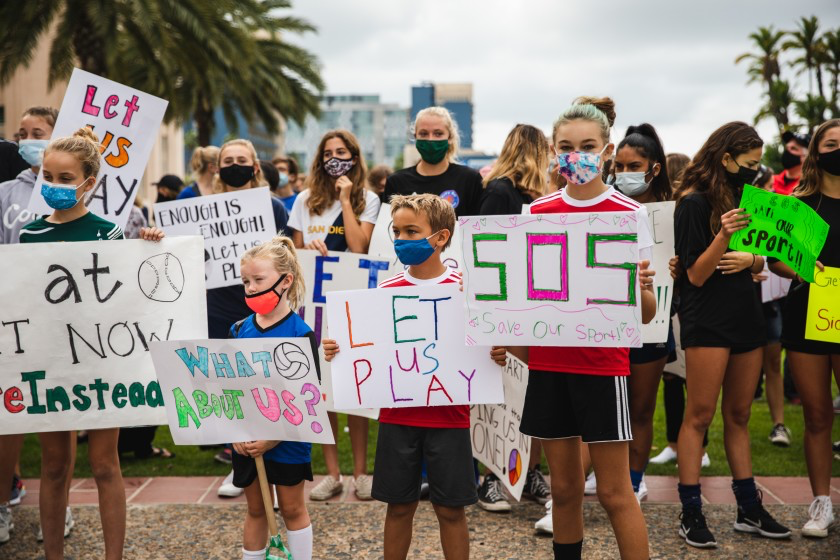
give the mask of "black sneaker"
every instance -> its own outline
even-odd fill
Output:
[[[758,490],[758,504],[747,511],[746,511],[739,506],[736,521],[734,525],[735,530],[741,532],[758,534],[763,537],[777,539],[786,539],[791,537],[791,531],[787,528],[777,522],[762,505],[762,493]]]
[[[680,515],[681,523],[679,531],[679,535],[691,546],[699,548],[716,548],[717,544],[712,534],[708,528],[706,521],[701,509],[684,509]]]
[[[550,498],[550,489],[541,472],[537,467],[528,471],[526,481],[523,488],[522,496],[531,499],[540,504],[546,504]]]
[[[505,498],[502,489],[501,481],[494,474],[488,474],[484,477],[484,481],[478,489],[478,505],[485,510],[493,512],[509,512],[511,509],[511,505]]]

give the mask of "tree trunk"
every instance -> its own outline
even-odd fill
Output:
[[[209,145],[211,141],[211,136],[215,125],[213,112],[212,108],[205,108],[204,100],[200,100],[194,112],[193,116],[196,128],[196,132],[198,144],[203,147]]]
[[[80,19],[81,24],[76,29],[73,36],[73,47],[81,68],[96,75],[104,77],[109,77],[105,52],[106,47],[101,37],[94,33],[95,26],[89,20],[87,14],[82,13]]]

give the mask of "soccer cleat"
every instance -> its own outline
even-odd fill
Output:
[[[762,493],[758,490],[758,503],[747,511],[739,506],[736,521],[733,528],[737,531],[747,533],[758,534],[766,538],[781,539],[790,538],[791,534],[790,530],[777,522],[762,505]]]
[[[791,440],[791,431],[783,424],[776,424],[771,432],[768,439],[775,445],[783,447],[787,447],[790,446]]]
[[[552,505],[552,501],[550,499],[546,504],[546,508],[547,512],[545,516],[544,516],[535,523],[535,530],[539,533],[543,533],[553,535]]]
[[[524,486],[522,496],[531,499],[541,504],[545,504],[550,498],[550,489],[541,472],[538,468],[528,470],[527,478]]]
[[[478,504],[481,508],[491,512],[509,512],[511,509],[511,505],[506,499],[503,493],[501,481],[491,473],[485,476],[483,482],[478,490]]]
[[[691,546],[698,548],[716,548],[717,544],[712,534],[708,528],[706,521],[701,509],[684,509],[680,515],[681,523],[679,531],[679,535]]]
[[[810,519],[804,526],[802,530],[802,535],[806,537],[819,538],[823,538],[827,537],[829,528],[834,522],[834,517],[831,500],[828,496],[819,496],[814,499],[809,508],[809,513]]]
[[[676,450],[669,446],[666,446],[659,454],[652,458],[650,458],[649,463],[656,464],[666,464],[671,462],[675,462],[677,458]]]
[[[310,500],[315,501],[325,501],[333,497],[342,493],[343,489],[343,485],[341,479],[337,480],[330,475],[326,475],[321,482],[312,489],[309,496]]]
[[[596,477],[594,471],[588,475],[585,481],[584,491],[584,495],[597,495],[597,482]]]

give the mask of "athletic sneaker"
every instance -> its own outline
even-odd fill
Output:
[[[217,494],[219,497],[230,498],[235,498],[241,496],[245,490],[237,487],[233,484],[233,471],[231,471],[225,478],[217,490]]]
[[[323,478],[321,482],[312,489],[309,496],[310,500],[317,501],[324,501],[342,493],[343,489],[343,484],[341,480],[337,480],[329,474]]]
[[[716,548],[717,544],[712,534],[708,528],[706,521],[701,509],[684,509],[680,515],[681,523],[679,531],[680,537],[684,538],[688,545],[698,548]]]
[[[709,456],[707,452],[704,452],[704,453],[701,460],[701,468],[705,468],[709,467],[711,463],[710,460]]]
[[[785,425],[780,423],[775,425],[769,436],[769,440],[775,445],[783,447],[787,447],[790,446],[791,440],[791,432]]]
[[[27,492],[22,480],[16,475],[13,475],[12,488],[10,496],[9,505],[14,506],[19,505],[25,496]]]
[[[791,537],[791,531],[787,528],[777,522],[762,505],[762,494],[760,490],[758,492],[758,503],[747,511],[739,506],[736,521],[734,525],[734,529],[740,532],[758,534],[764,537],[776,539],[785,539]]]
[[[596,477],[594,471],[588,475],[585,482],[584,495],[597,495],[597,482]]]
[[[666,464],[671,462],[675,462],[677,458],[677,454],[675,449],[671,448],[670,446],[666,446],[659,454],[649,460],[649,463],[656,464]]]
[[[478,489],[478,504],[481,508],[491,512],[509,512],[511,509],[511,505],[506,499],[503,492],[501,481],[491,472],[484,476],[484,481]]]
[[[552,502],[550,499],[545,506],[547,511],[546,515],[539,520],[535,524],[535,530],[539,533],[545,533],[553,536],[552,504]]]
[[[64,529],[64,538],[67,538],[74,527],[75,523],[73,519],[70,507],[68,506],[66,510]],[[41,527],[39,526],[38,532],[36,537],[38,542],[43,542],[43,532]]]
[[[372,499],[372,477],[368,475],[361,475],[354,480],[354,490],[356,495],[359,500],[367,501]]]
[[[804,526],[802,530],[802,535],[807,537],[824,538],[828,536],[828,530],[834,521],[834,517],[831,499],[827,496],[819,496],[814,499],[809,508],[809,513],[810,519]]]
[[[8,542],[10,539],[10,532],[14,529],[14,525],[10,508],[6,505],[2,505],[0,508],[0,544]]]
[[[635,494],[636,498],[639,503],[648,495],[648,487],[647,489],[644,474],[639,485],[639,490]]]
[[[528,471],[525,484],[523,488],[523,496],[533,500],[541,504],[545,504],[550,498],[550,489],[541,472],[537,467]]]
[[[220,451],[214,456],[214,460],[221,463],[230,465],[232,462],[232,452],[230,448],[225,448]]]

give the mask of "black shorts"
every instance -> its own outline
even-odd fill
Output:
[[[577,437],[588,443],[623,441],[633,440],[630,424],[626,376],[611,376],[576,374],[530,370],[520,427],[520,432],[540,439],[559,439]]]
[[[401,504],[419,501],[422,465],[425,460],[430,493],[430,501],[434,504],[446,507],[463,507],[477,502],[477,495],[469,428],[434,428],[407,426],[380,422],[376,452],[372,491],[373,498],[389,504]]]
[[[313,481],[311,463],[302,463],[296,464],[280,463],[264,459],[267,479],[270,484],[285,486],[295,486],[304,480]],[[251,485],[257,477],[257,471],[255,459],[232,452],[233,475],[233,485],[239,488],[245,488]]]
[[[629,357],[631,364],[642,364],[657,361],[663,358],[668,358],[667,363],[676,361],[676,355],[671,360],[671,355],[675,353],[676,347],[673,328],[670,328],[666,342],[658,343],[646,343],[640,348],[630,348]]]

